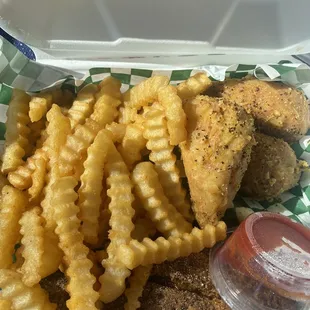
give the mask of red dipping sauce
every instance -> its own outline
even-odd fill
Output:
[[[211,253],[210,264],[211,277],[216,287],[223,298],[233,309],[283,309],[287,310],[310,309],[310,229],[292,221],[284,216],[268,212],[262,212],[250,215],[229,238],[225,243],[213,249]]]

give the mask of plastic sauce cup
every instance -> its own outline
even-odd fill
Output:
[[[300,310],[310,310],[310,229],[292,221],[284,216],[268,212],[253,213],[244,221],[240,225],[224,243],[219,244],[213,248],[210,254],[210,272],[211,278],[216,288],[223,299],[232,309],[251,310],[271,309]]]

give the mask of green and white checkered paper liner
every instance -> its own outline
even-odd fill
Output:
[[[165,70],[156,70],[121,68],[91,68],[84,77],[79,73],[64,69],[44,65],[31,61],[6,40],[2,38],[0,42],[1,46],[0,65],[0,145],[4,143],[6,112],[11,96],[11,87],[19,88],[29,92],[38,92],[58,87],[71,89],[74,93],[89,83],[98,83],[106,77],[111,75],[119,79],[122,83],[122,91],[125,91],[147,78],[157,75],[164,75],[169,77],[172,84],[178,84],[197,72],[204,71],[214,80],[223,80],[227,77],[234,78],[241,78],[249,74],[259,79],[269,81],[281,81],[303,90],[306,96],[310,98],[310,68],[304,64],[283,63],[275,64],[260,64],[246,65],[238,64],[226,66],[207,65],[191,69]],[[260,211],[269,211],[283,214],[298,222],[310,227],[310,172],[304,172],[297,186],[281,195],[273,201],[256,201],[241,197],[236,198],[233,207],[227,210],[225,217],[229,223],[235,223],[242,220],[250,213]],[[292,145],[298,158],[305,160],[310,164],[310,131],[301,140]]]

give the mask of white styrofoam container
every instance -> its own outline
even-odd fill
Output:
[[[88,59],[107,57],[150,55],[225,54],[271,54],[285,55],[298,54],[310,52],[309,14],[310,4],[309,0],[0,0],[0,13],[1,19],[0,26],[21,40],[57,58]]]

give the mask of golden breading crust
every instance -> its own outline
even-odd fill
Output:
[[[308,103],[303,94],[299,91],[281,83],[266,82],[255,79],[246,78],[242,80],[228,80],[224,82],[222,93],[223,98],[234,102],[241,106],[254,117],[257,128],[266,134],[282,138],[288,142],[297,140],[307,132],[309,124],[309,112]]]
[[[218,98],[211,98],[207,96],[199,96],[194,99],[184,103],[184,108],[188,118],[187,128],[188,134],[187,141],[181,144],[182,156],[186,174],[187,175],[193,207],[198,223],[202,227],[209,223],[216,224],[230,205],[240,187],[241,180],[249,162],[251,149],[254,142],[253,136],[254,124],[253,118],[237,105],[226,100]]]
[[[289,145],[289,144],[282,140],[259,133],[255,133],[255,139],[257,143],[252,149],[251,160],[243,179],[241,188],[242,194],[258,199],[268,199],[276,197],[285,191],[295,186],[300,178],[302,168],[307,167],[307,163],[303,161],[298,161],[294,152]]]

